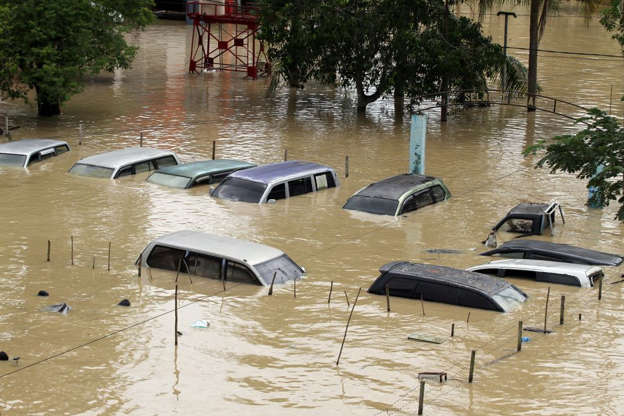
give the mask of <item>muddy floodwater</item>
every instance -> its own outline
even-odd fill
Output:
[[[615,205],[599,211],[586,208],[586,185],[572,176],[533,169],[535,158],[522,158],[522,149],[539,139],[577,131],[570,119],[545,112],[527,113],[522,107],[494,106],[453,112],[444,126],[439,124],[439,110],[429,112],[426,172],[443,179],[454,196],[449,200],[396,219],[341,210],[348,196],[370,182],[408,170],[409,120],[395,124],[391,101],[375,102],[363,117],[356,116],[352,97],[343,91],[315,85],[298,92],[280,89],[274,97],[265,98],[266,80],[250,81],[235,73],[186,74],[190,29],[185,24],[160,22],[129,39],[141,48],[133,69],[91,79],[83,92],[65,105],[62,117],[39,120],[31,106],[16,102],[0,104],[18,126],[13,138],[52,137],[69,141],[72,151],[25,170],[0,168],[0,347],[12,359],[0,362],[0,414],[5,415],[37,414],[228,415],[337,415],[416,414],[420,371],[447,371],[447,383],[426,383],[424,415],[619,415],[624,413],[624,284],[615,284],[624,268],[607,268],[602,301],[596,288],[586,289],[509,278],[530,296],[520,309],[505,314],[393,297],[389,314],[384,297],[366,293],[381,265],[397,259],[467,268],[490,259],[478,256],[489,228],[518,202],[560,200],[566,213],[566,224],[539,238],[622,254],[624,226],[614,221]],[[145,183],[146,174],[118,180],[99,180],[66,174],[73,162],[95,153],[137,145],[142,131],[145,145],[176,151],[183,161],[210,159],[214,140],[217,158],[237,158],[260,164],[281,161],[287,148],[288,157],[334,166],[341,179],[340,187],[261,206],[210,198],[207,187],[179,190]],[[139,276],[133,263],[144,246],[158,235],[189,228],[279,247],[308,271],[298,284],[281,284],[269,298],[266,288],[231,283],[224,292],[220,282],[198,277],[180,276],[179,347],[174,347],[174,273],[154,269]],[[608,110],[613,88],[612,114],[624,116],[624,59],[542,54],[538,75],[545,95]],[[564,9],[550,21],[540,48],[617,55],[620,49],[594,18],[587,26],[577,11]],[[518,320],[526,326],[543,326],[547,287],[551,286],[547,323],[553,334],[524,333],[531,339],[514,356]],[[510,46],[528,47],[527,11],[518,8],[518,19],[510,19]],[[503,19],[486,15],[485,30],[502,43]],[[350,308],[361,287],[339,366],[336,362]],[[410,333],[444,338],[440,345],[407,340]],[[46,306],[66,302],[73,309],[66,315],[42,311]],[[471,350],[476,350],[474,383],[467,384]],[[559,325],[560,296],[566,295],[565,324]],[[209,328],[191,328],[200,319],[209,321]],[[526,50],[509,50],[526,63]],[[350,156],[350,176],[345,178],[344,159]],[[51,262],[46,262],[47,240],[51,241]],[[514,238],[512,234],[501,232],[498,241]],[[327,304],[331,280],[334,284],[331,304]],[[115,306],[126,297],[131,307]],[[50,297],[35,296],[43,288]],[[430,249],[457,250],[430,253]]]

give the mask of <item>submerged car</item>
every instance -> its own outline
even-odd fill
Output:
[[[515,286],[501,279],[494,278],[487,275],[443,266],[398,261],[386,264],[380,268],[381,274],[368,289],[369,293],[384,295],[387,287],[390,296],[395,296],[418,299],[476,308],[506,312],[514,309],[527,299],[527,295]]]
[[[244,202],[259,203],[274,201],[338,186],[339,184],[334,170],[330,167],[310,162],[300,161],[286,161],[238,171],[231,174],[210,194],[214,197]]]
[[[0,144],[0,165],[21,167],[26,168],[32,164],[70,151],[68,142],[50,139],[25,139],[6,143]]]
[[[280,250],[269,246],[224,236],[214,235],[195,231],[185,230],[165,235],[149,243],[138,258],[137,263],[141,262],[142,266],[176,271],[181,260],[181,272],[232,282],[239,282],[267,286],[273,283],[282,283],[300,278],[305,274],[304,270]]]
[[[343,207],[344,209],[361,211],[374,214],[398,216],[447,199],[451,196],[449,191],[440,179],[428,176],[413,174],[401,174],[371,184],[361,189],[348,199]]]
[[[600,267],[587,265],[528,259],[508,259],[504,260],[499,260],[476,266],[466,269],[469,271],[493,275],[500,277],[520,277],[533,279],[539,282],[545,282],[575,286],[587,288],[593,286],[594,282],[603,277],[604,273]]]
[[[491,229],[495,232],[505,225],[507,226],[505,231],[520,233],[540,235],[549,227],[552,233],[554,229],[556,212],[558,208],[563,223],[565,223],[565,219],[563,215],[563,211],[559,203],[555,201],[547,204],[543,203],[522,203],[512,208],[502,220]]]
[[[165,167],[179,164],[178,158],[174,152],[164,150],[142,147],[133,147],[109,152],[87,157],[75,163],[69,171],[70,173],[82,176],[116,179],[122,177],[155,170]]]
[[[237,160],[231,160],[223,159],[221,160],[209,160],[164,167],[159,169],[150,175],[147,179],[148,182],[166,186],[184,189],[199,185],[212,184],[219,182],[232,173],[239,170],[251,168],[257,166],[254,164]]]
[[[542,260],[571,263],[594,265],[617,266],[624,260],[620,255],[606,253],[565,244],[560,244],[536,240],[520,239],[505,242],[500,246],[492,250],[482,253],[483,256],[501,256],[509,258],[528,259]]]

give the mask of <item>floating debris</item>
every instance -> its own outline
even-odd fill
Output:
[[[67,314],[72,308],[68,305],[66,303],[62,303],[60,304],[56,304],[48,306],[43,309],[43,311],[48,312],[57,312],[63,314]]]
[[[48,292],[44,290],[40,290],[37,294],[37,296],[45,297],[49,296],[49,293]]]
[[[439,380],[440,383],[447,381],[447,373],[445,372],[419,372],[418,377],[419,381],[426,380]]]
[[[446,339],[442,338],[428,335],[414,334],[408,336],[408,340],[412,340],[422,342],[437,344],[441,344],[446,341],[444,340]]]
[[[548,329],[544,330],[543,328],[527,327],[523,328],[524,331],[549,334],[553,332],[553,331]]]
[[[121,306],[128,307],[132,305],[128,299],[123,299],[116,305]]]
[[[190,325],[194,328],[208,328],[210,324],[205,320],[199,320]]]
[[[427,253],[436,254],[461,254],[462,252],[462,250],[452,249],[429,249],[425,250]]]
[[[0,351],[0,361],[8,361],[9,358],[7,353],[3,351]]]

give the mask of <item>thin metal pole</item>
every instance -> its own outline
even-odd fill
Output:
[[[565,295],[563,295],[561,296],[560,313],[560,325],[563,325],[564,323],[565,304]]]
[[[601,300],[602,296],[603,279],[602,276],[599,280],[599,287],[598,300]]]
[[[390,305],[389,289],[388,285],[385,285],[385,290],[387,305],[387,312],[391,312]]]
[[[268,293],[268,296],[272,296],[273,292],[273,287],[277,272],[274,272],[271,283]]]
[[[215,160],[216,154],[216,141],[213,141],[212,146],[212,160]]]
[[[452,322],[451,331],[451,337],[454,337],[455,324],[453,323]]]
[[[330,285],[330,289],[328,297],[328,305],[329,305],[331,301],[331,297],[333,289],[333,281],[331,281]]]
[[[423,413],[424,399],[425,385],[425,381],[421,381],[420,384],[419,404],[418,407],[418,415],[422,415]]]
[[[544,333],[546,333],[547,329],[547,321],[548,307],[550,291],[550,287],[548,287],[547,294],[546,302],[545,307],[544,328]]]
[[[347,333],[350,322],[351,319],[361,291],[360,287],[357,294],[348,319],[345,329],[345,331],[343,339],[338,357],[336,363],[338,367],[339,363],[343,349],[345,341],[346,341]]]
[[[519,321],[518,324],[517,346],[517,352],[520,352],[522,347],[522,337],[523,325],[523,321]]]
[[[48,240],[47,243],[47,262],[50,262],[51,250],[51,240]]]
[[[474,375],[475,359],[476,351],[472,349],[471,354],[470,366],[468,382],[471,383],[473,382]]]

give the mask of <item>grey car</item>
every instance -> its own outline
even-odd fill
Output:
[[[70,148],[67,142],[53,139],[26,139],[0,144],[0,165],[20,167],[26,168],[34,163],[39,162],[51,157],[57,156],[70,151]]]
[[[179,164],[179,160],[176,154],[171,151],[142,147],[133,147],[109,152],[87,157],[75,163],[69,171],[70,173],[82,176],[116,179],[122,177],[155,170],[165,167]]]

